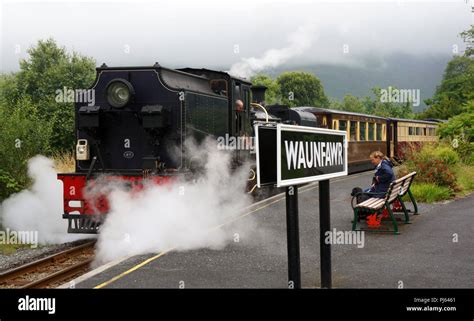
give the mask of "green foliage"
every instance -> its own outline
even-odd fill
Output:
[[[462,137],[465,141],[470,142],[474,142],[474,101],[467,103],[464,108],[462,113],[456,116],[450,118],[448,122],[440,124],[438,129],[438,133],[441,138],[445,138],[454,139],[458,137]]]
[[[474,165],[474,102],[470,102],[463,108],[464,112],[456,116],[450,118],[448,122],[441,124],[438,129],[438,133],[442,139],[449,141],[460,158],[465,164],[470,164]]]
[[[460,164],[456,170],[457,181],[459,186],[459,187],[464,194],[467,194],[474,191],[474,163],[468,165],[464,164]]]
[[[10,194],[15,193],[21,190],[21,186],[22,187],[18,181],[5,171],[0,169],[0,200],[7,198]]]
[[[443,186],[439,186],[435,184],[431,183],[420,183],[414,182],[410,188],[410,189],[414,196],[416,200],[420,202],[431,203],[439,201],[446,200],[452,198],[453,194],[450,188]]]
[[[0,103],[0,134],[1,139],[0,146],[0,168],[2,172],[0,186],[0,197],[4,197],[24,187],[28,184],[28,178],[26,173],[27,161],[32,157],[38,154],[43,154],[47,155],[51,152],[50,141],[52,128],[50,123],[44,120],[39,113],[38,107],[27,98],[21,98],[15,105],[11,104]]]
[[[74,141],[74,103],[57,103],[55,99],[57,92],[65,87],[69,89],[88,89],[95,78],[95,61],[91,58],[80,55],[74,52],[70,54],[63,48],[58,46],[54,40],[49,39],[44,41],[39,41],[36,46],[28,50],[29,58],[20,61],[20,70],[17,74],[2,75],[0,79],[1,103],[7,109],[13,106],[19,106],[24,103],[23,99],[28,99],[29,104],[35,104],[37,112],[36,116],[43,126],[50,125],[53,133],[50,137],[50,145],[53,150],[61,151],[72,149]]]
[[[412,150],[407,157],[408,161],[406,161],[400,173],[400,175],[415,171],[417,172],[417,176],[416,180],[419,182],[430,183],[450,188],[455,191],[456,187],[456,177],[454,171],[455,167],[454,166],[459,160],[458,156],[449,145],[424,145],[420,150]]]
[[[354,96],[350,94],[346,94],[344,97],[342,102],[340,102],[336,100],[332,100],[330,104],[330,108],[333,109],[346,111],[360,113],[365,113],[367,112],[364,104],[362,99],[358,97]]]
[[[473,26],[472,24],[470,29],[465,31],[460,34],[464,41],[466,45],[466,49],[464,55],[468,57],[473,56],[474,56],[474,24]]]
[[[402,103],[389,101],[383,101],[382,97],[383,93],[381,88],[375,86],[372,91],[373,96],[368,96],[361,98],[349,94],[345,95],[342,102],[336,100],[332,100],[330,105],[332,109],[340,110],[386,117],[405,118],[413,118],[414,116],[411,102],[406,102]],[[392,91],[397,89],[392,86]]]
[[[39,102],[46,98],[54,97],[56,90],[66,87],[74,89],[86,89],[92,84],[94,77],[95,61],[91,58],[80,55],[74,52],[71,54],[67,53],[66,49],[59,47],[53,39],[49,39],[45,41],[40,40],[36,46],[28,49],[29,59],[20,61],[20,71],[18,74],[18,86],[21,92],[29,96],[33,102]]]
[[[436,148],[434,151],[435,156],[441,160],[444,163],[448,165],[454,165],[458,163],[460,159],[457,153],[451,148],[447,146],[443,146]]]
[[[401,176],[413,171],[417,171],[417,175],[414,183],[411,188],[417,200],[428,203],[452,198],[455,195],[464,195],[474,191],[474,164],[469,164],[460,162],[460,157],[457,152],[450,144],[443,143],[438,144],[424,145],[420,150],[412,150],[407,161],[400,167],[398,175]]]
[[[413,102],[399,102],[389,101],[386,98],[384,102],[384,94],[383,90],[387,92],[389,91],[389,88],[374,87],[372,91],[374,98],[367,96],[364,102],[367,114],[370,114],[383,117],[406,118],[413,118],[414,116],[412,106]],[[391,91],[393,92],[399,88],[391,86]]]
[[[305,106],[328,107],[329,101],[324,92],[324,90],[320,80],[315,76],[309,73],[303,72],[298,72],[285,72],[279,75],[276,81],[280,87],[280,91],[282,99],[282,103],[292,107],[297,106]]]
[[[424,102],[431,107],[421,114],[421,117],[426,118],[448,119],[449,117],[457,115],[463,112],[462,106],[474,99],[474,49],[473,45],[474,39],[474,25],[468,30],[463,32],[461,35],[467,46],[464,56],[456,56],[447,64],[441,84],[437,88],[433,98]]]

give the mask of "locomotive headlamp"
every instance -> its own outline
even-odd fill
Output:
[[[106,95],[108,103],[112,106],[116,108],[121,108],[128,104],[134,92],[132,85],[128,81],[121,79],[113,80],[107,85]]]
[[[85,139],[80,139],[77,141],[76,150],[76,159],[79,160],[89,160],[90,157],[88,141]]]

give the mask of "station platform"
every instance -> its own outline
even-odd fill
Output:
[[[474,221],[473,216],[474,194],[464,198],[440,204],[419,204],[420,215],[410,217],[413,224],[399,224],[400,235],[373,233],[365,232],[364,237],[364,246],[360,247],[356,244],[332,244],[332,288],[474,288],[474,255]],[[117,263],[85,279],[78,279],[75,288],[287,288],[287,261],[285,195],[278,195],[252,206],[247,215],[241,217],[235,224],[235,234],[248,219],[257,220],[262,232],[247,238],[243,236],[236,242],[231,243],[221,250],[205,249],[181,252],[174,251],[135,256]],[[318,183],[300,187],[299,195],[299,214],[302,288],[320,288],[318,188]],[[372,171],[331,180],[330,190],[331,204],[331,229],[350,232],[353,213],[350,204],[350,192],[354,186],[365,187],[371,181]]]

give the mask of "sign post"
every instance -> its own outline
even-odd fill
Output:
[[[287,239],[288,261],[288,284],[289,288],[295,288],[297,289],[301,288],[300,256],[299,235],[298,210],[298,202],[297,185],[286,187],[286,205]]]
[[[332,288],[331,265],[331,245],[325,242],[326,235],[325,235],[327,231],[330,231],[330,188],[329,179],[325,180],[319,181],[319,206],[320,228],[320,260],[321,282],[321,288]]]
[[[312,182],[319,181],[319,195],[321,283],[321,288],[331,288],[331,246],[325,242],[325,233],[330,230],[330,192],[329,179],[336,177],[348,175],[347,148],[347,135],[346,131],[341,131],[310,127],[279,124],[255,124],[256,142],[257,176],[257,187],[272,185],[286,188],[287,235],[289,288],[301,288],[299,236],[298,217],[298,185]]]

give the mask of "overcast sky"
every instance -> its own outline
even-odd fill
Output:
[[[157,61],[166,66],[184,66],[229,68],[245,58],[244,66],[239,69],[255,69],[260,70],[278,65],[294,65],[309,63],[363,65],[364,61],[393,54],[404,53],[416,55],[452,55],[456,45],[463,49],[462,41],[458,34],[474,23],[471,8],[474,4],[472,0],[434,1],[286,1],[247,0],[231,1],[225,0],[105,1],[18,1],[1,0],[1,71],[18,70],[18,59],[26,57],[26,49],[41,39],[52,37],[61,45],[94,58],[98,65],[105,61],[109,66],[120,65],[150,65]]]

